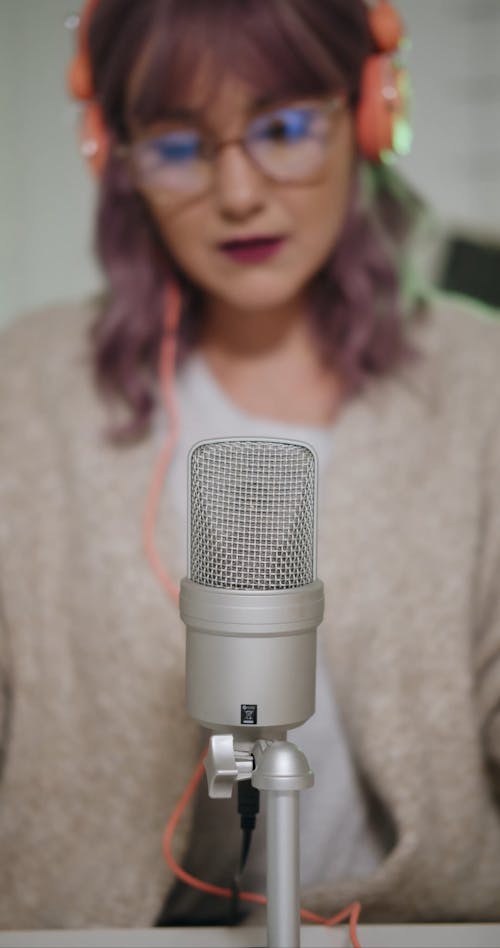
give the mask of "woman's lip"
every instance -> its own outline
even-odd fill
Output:
[[[273,238],[265,237],[252,238],[245,240],[241,240],[229,241],[219,245],[219,249],[234,260],[244,263],[251,263],[263,261],[275,255],[281,248],[285,240],[284,236],[271,237]]]

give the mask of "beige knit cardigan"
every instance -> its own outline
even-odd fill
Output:
[[[1,638],[0,927],[15,929],[100,926],[143,927],[151,925],[173,880],[161,854],[162,830],[198,759],[199,733],[184,709],[184,630],[174,607],[151,572],[142,550],[141,519],[153,465],[162,444],[153,436],[133,447],[112,448],[103,435],[108,416],[90,381],[86,332],[94,311],[91,305],[61,307],[18,320],[0,339],[0,551]],[[358,897],[364,906],[363,920],[500,920],[500,814],[498,806],[500,739],[500,325],[487,315],[442,298],[414,326],[420,359],[397,378],[372,384],[365,396],[352,399],[337,422],[319,533],[319,574],[326,586],[325,632],[337,700],[352,752],[362,777],[395,829],[388,857],[367,880],[348,879],[304,893],[304,905],[327,914]],[[177,516],[166,493],[160,515],[157,541],[174,575],[183,576],[176,537]],[[177,835],[177,856],[186,851],[192,814],[188,814]]]

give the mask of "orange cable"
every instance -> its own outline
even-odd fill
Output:
[[[174,383],[177,351],[177,331],[180,319],[181,303],[180,291],[174,282],[170,280],[165,295],[165,309],[164,332],[161,344],[159,370],[160,377],[169,428],[166,442],[155,466],[146,502],[143,524],[143,539],[146,555],[155,574],[177,607],[179,600],[179,588],[163,565],[156,546],[155,529],[164,481],[178,441],[180,423]]]

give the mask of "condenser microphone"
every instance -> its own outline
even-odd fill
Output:
[[[323,585],[316,575],[317,457],[308,444],[281,440],[231,438],[200,442],[193,447],[188,458],[188,576],[181,581],[180,612],[186,627],[186,695],[188,712],[204,726],[222,733],[232,733],[238,740],[282,739],[288,730],[305,722],[315,711],[316,630],[324,615]]]

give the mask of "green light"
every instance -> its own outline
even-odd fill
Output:
[[[398,156],[405,156],[410,153],[413,139],[413,135],[411,125],[407,119],[401,118],[395,122],[393,141],[393,146],[394,150]]]

